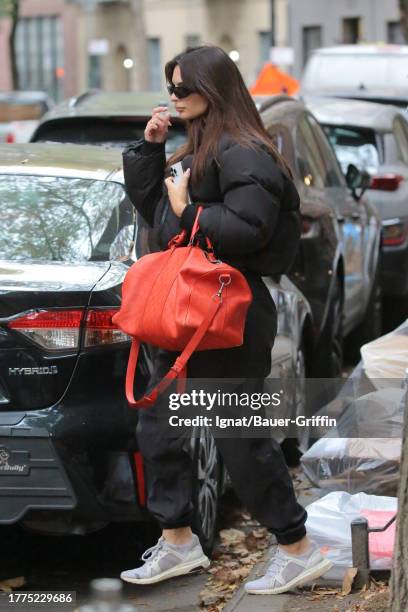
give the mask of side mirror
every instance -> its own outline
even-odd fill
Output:
[[[349,164],[347,170],[345,177],[347,185],[351,191],[353,196],[356,201],[359,201],[370,184],[371,180],[369,173],[364,170],[360,170],[353,164]],[[359,191],[357,194],[357,189]]]

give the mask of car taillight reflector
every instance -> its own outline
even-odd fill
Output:
[[[48,350],[66,350],[79,348],[80,336],[84,313],[83,309],[73,309],[71,310],[43,310],[27,313],[15,318],[8,323],[8,327],[15,330],[24,335],[37,344]],[[112,344],[129,340],[130,338],[115,326],[112,322],[112,317],[118,309],[90,309],[87,314],[84,323],[84,346],[88,347],[92,346]]]
[[[81,321],[83,317],[83,309],[73,309],[71,310],[44,310],[31,312],[23,315],[9,322],[8,327],[21,333],[34,342],[47,349],[52,350],[73,349],[78,348],[79,342]]]
[[[369,186],[370,189],[386,191],[395,191],[398,189],[399,185],[405,178],[401,175],[389,173],[391,174],[386,174],[372,177],[371,182]]]
[[[85,333],[84,346],[95,346],[103,344],[113,344],[130,340],[129,336],[121,331],[112,321],[113,315],[117,313],[118,309],[93,309],[88,312],[85,323]]]
[[[397,246],[403,244],[407,238],[408,232],[408,227],[400,222],[389,224],[383,224],[382,237],[382,241],[384,246]]]

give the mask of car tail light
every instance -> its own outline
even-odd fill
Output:
[[[308,217],[302,216],[301,231],[301,237],[310,239],[311,238],[315,238],[319,236],[319,229],[320,227],[318,222]]]
[[[408,236],[408,225],[404,224],[400,219],[395,219],[393,220],[388,220],[383,222],[382,237],[382,241],[384,246],[396,246],[400,245],[404,243]]]
[[[87,314],[85,324],[85,332],[84,345],[88,347],[91,346],[111,344],[120,342],[129,341],[130,337],[124,333],[112,322],[112,317],[119,311],[116,309],[90,309]]]
[[[37,344],[48,350],[62,350],[77,349],[79,345],[82,325],[84,328],[84,346],[92,346],[128,341],[129,337],[118,329],[112,322],[112,317],[118,309],[93,309],[88,312],[83,323],[84,309],[71,309],[69,310],[43,310],[26,313],[14,319],[8,323],[8,327],[15,330],[24,335]]]
[[[15,137],[13,133],[8,133],[6,136],[6,143],[7,143],[11,144],[15,142]]]
[[[373,176],[369,187],[370,189],[386,191],[396,191],[401,183],[404,179],[404,177],[397,174],[390,173],[386,174],[377,176]]]
[[[74,309],[70,310],[44,310],[31,312],[20,316],[8,323],[8,327],[15,330],[24,335],[34,342],[47,349],[55,350],[58,349],[74,349],[79,346],[79,342],[81,322],[84,310],[80,309]]]

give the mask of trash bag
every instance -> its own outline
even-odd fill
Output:
[[[397,494],[399,478],[401,447],[401,440],[394,438],[330,438],[321,438],[302,456],[301,461],[303,471],[313,484],[322,489],[330,491],[345,491],[349,493],[363,492],[372,494],[393,496]]]
[[[351,522],[358,517],[365,516],[369,522],[369,527],[382,527],[397,513],[397,497],[376,496],[359,493],[354,495],[344,492],[336,491],[329,494],[307,506],[308,517],[306,527],[308,534],[319,546],[323,554],[333,563],[333,567],[325,574],[323,578],[342,581],[346,570],[352,566]],[[395,521],[386,531],[369,534],[370,568],[376,570],[386,570],[391,569],[395,538]]]
[[[405,409],[408,404],[408,379],[406,375],[408,364],[408,319],[398,328],[385,336],[363,346],[361,350],[363,358],[348,378],[335,399],[325,405],[317,414],[337,419],[336,427],[315,432],[318,441],[305,451],[301,459],[303,470],[312,483],[323,489],[331,491],[362,492],[380,495],[396,495],[398,487],[402,435]]]
[[[373,341],[362,346],[360,350],[364,369],[367,376],[376,388],[389,387],[392,383],[392,379],[399,379],[400,383],[394,386],[400,386],[401,382],[405,379],[408,366],[408,319],[397,328],[391,332]]]
[[[345,491],[349,493],[363,492],[380,495],[396,495],[398,487],[404,412],[406,399],[406,389],[388,388],[370,392],[356,399],[348,398],[348,406],[339,419],[336,427],[310,447],[301,458],[301,464],[304,472],[314,485],[330,491]]]

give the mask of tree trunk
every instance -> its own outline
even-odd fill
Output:
[[[10,15],[12,22],[12,26],[11,31],[9,37],[9,51],[11,72],[12,82],[12,87],[15,91],[19,89],[19,77],[17,65],[15,44],[16,32],[19,16],[19,0],[12,0],[11,4],[11,8]]]
[[[406,42],[408,43],[408,0],[399,0],[400,16],[400,20],[402,32]]]
[[[148,54],[147,42],[145,26],[144,11],[144,0],[131,0],[133,49],[132,57],[134,62],[134,66],[131,70],[131,89],[134,91],[145,91],[149,89],[149,77]]]
[[[401,462],[400,481],[398,498],[399,500],[399,506],[393,568],[391,579],[391,612],[401,612],[408,609],[408,398],[406,396],[404,430]]]

